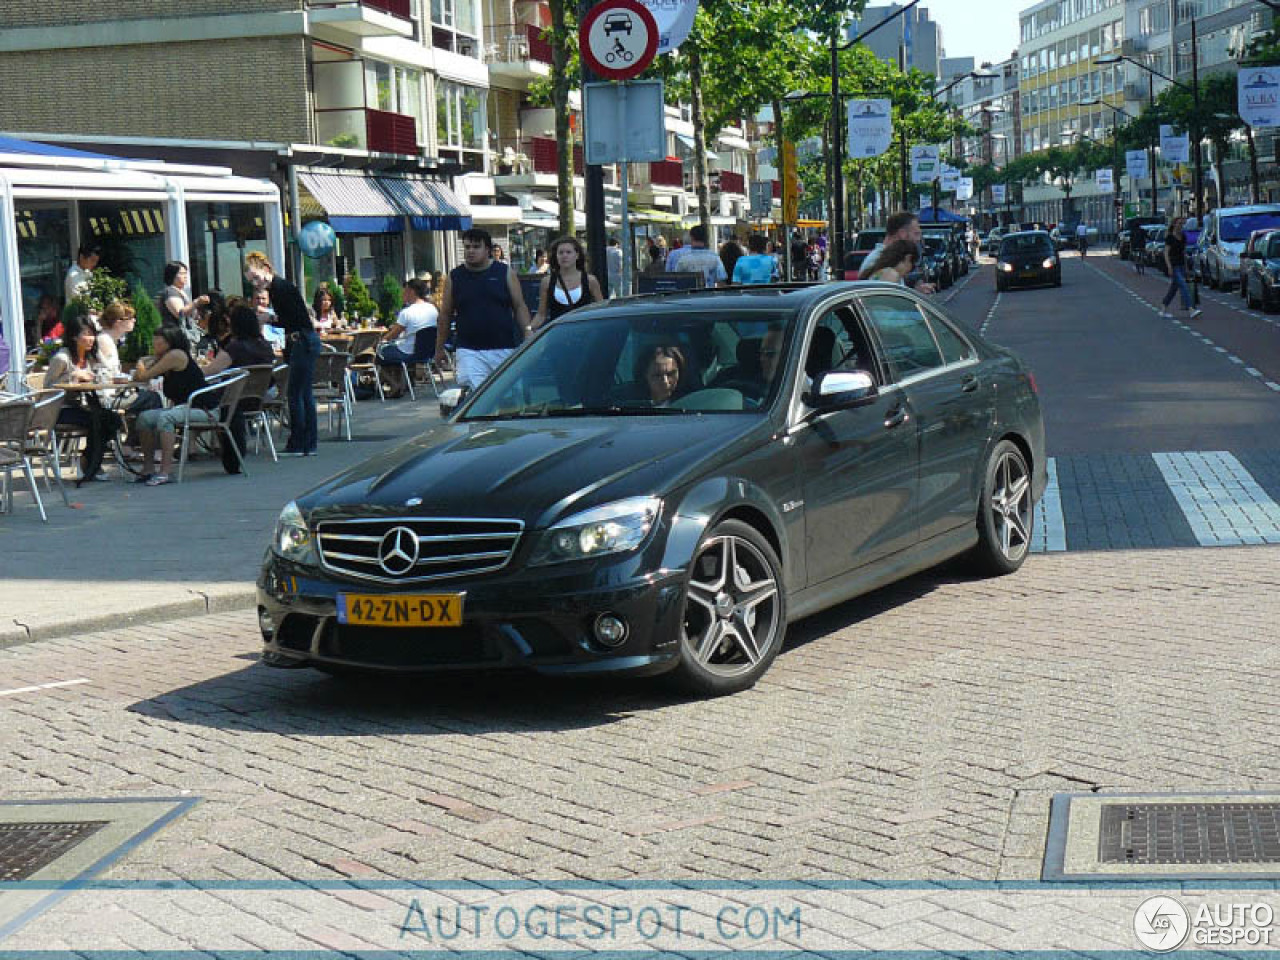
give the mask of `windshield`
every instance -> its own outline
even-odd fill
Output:
[[[1245,242],[1254,230],[1280,228],[1280,211],[1238,215],[1220,218],[1220,238],[1226,242]]]
[[[1014,235],[1004,239],[1001,244],[999,253],[1001,257],[1022,254],[1052,253],[1053,249],[1050,239],[1042,234],[1026,234],[1024,235]]]
[[[858,234],[854,249],[859,250],[871,250],[879,243],[883,241],[885,236],[885,231],[881,230],[864,230]]]
[[[785,369],[785,349],[789,340],[787,315],[771,311],[737,313],[622,313],[554,324],[479,390],[460,418],[465,421],[563,416],[682,415],[752,411],[767,407],[777,390],[778,372]]]

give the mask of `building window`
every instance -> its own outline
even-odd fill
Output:
[[[481,52],[478,37],[479,33],[476,0],[431,0],[432,43],[435,47],[465,56],[480,58]]]
[[[470,169],[480,171],[484,169],[484,156],[487,138],[487,90],[439,79],[436,84],[437,134],[441,158],[457,159]]]

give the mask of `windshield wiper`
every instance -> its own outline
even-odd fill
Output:
[[[691,411],[669,407],[657,407],[645,405],[612,405],[606,406],[541,409],[497,414],[468,416],[461,422],[485,422],[553,418],[570,418],[618,416],[651,416],[688,415]]]

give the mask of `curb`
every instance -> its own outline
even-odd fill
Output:
[[[0,624],[0,650],[38,641],[139,626],[170,620],[253,608],[256,604],[256,586],[252,583],[246,583],[212,594],[189,590],[187,598],[135,608],[125,611],[45,623],[24,624],[21,617],[12,618],[11,625]]]

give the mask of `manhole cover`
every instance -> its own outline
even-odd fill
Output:
[[[1252,864],[1280,862],[1280,803],[1137,803],[1133,804],[1107,804],[1102,807],[1099,841],[1099,862],[1104,863],[1159,864]]]
[[[0,881],[7,882],[25,880],[44,867],[50,864],[108,823],[110,821],[84,821],[80,822],[54,822],[0,823]]]

